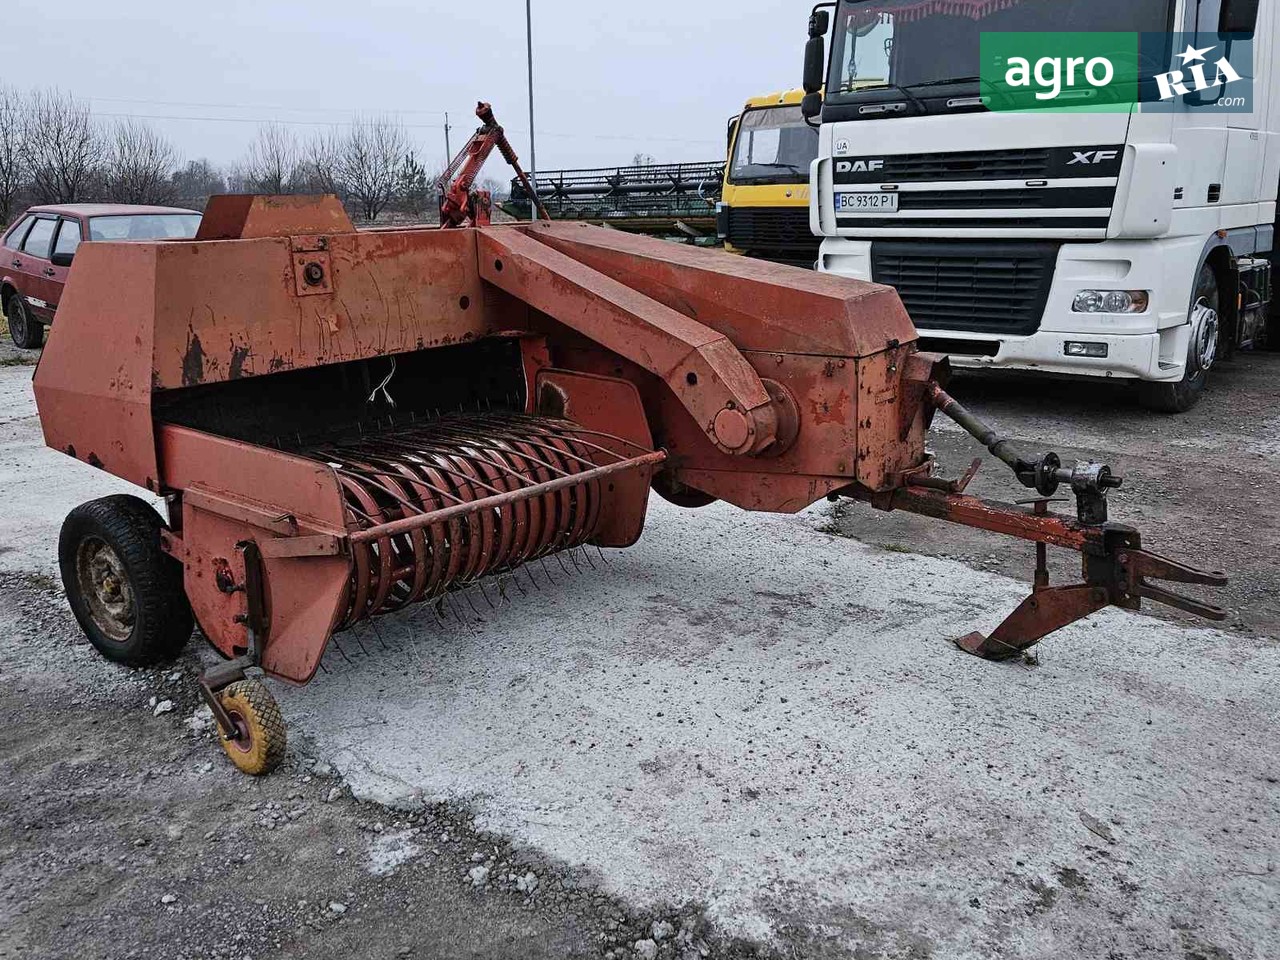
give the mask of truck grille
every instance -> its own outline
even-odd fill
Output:
[[[1095,178],[1117,177],[1122,169],[1124,144],[1091,145],[987,150],[835,157],[834,183],[893,183],[935,181],[1047,180],[1084,176]],[[1080,157],[1092,158],[1088,164],[1080,163]]]
[[[726,238],[731,245],[752,255],[779,262],[812,266],[817,257],[821,240],[810,233],[808,206],[798,207],[768,208],[729,207]]]
[[[886,157],[882,174],[883,179],[889,181],[975,180],[1012,179],[1041,179],[1050,176],[1051,151],[1045,148],[896,155]]]
[[[1038,329],[1052,282],[1059,242],[967,241],[877,241],[872,244],[872,280],[895,287],[916,327],[1023,335],[1034,333]]]

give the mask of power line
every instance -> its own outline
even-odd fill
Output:
[[[96,116],[154,120],[267,124],[277,124],[289,126],[350,126],[353,120],[317,120],[215,116],[108,112],[97,112]],[[720,138],[682,138],[653,136],[645,134],[627,135],[620,134],[556,132],[539,129],[539,135],[561,139],[597,140],[629,142],[654,142],[696,144],[721,144]],[[203,104],[170,102],[170,105],[199,106],[216,109],[259,109],[310,110],[314,108],[299,108],[220,104]],[[166,101],[133,100],[103,97],[90,100],[132,103],[157,106],[166,105]],[[443,124],[408,122],[401,121],[406,128],[417,129],[444,130]],[[382,111],[392,115],[404,113],[437,113],[433,111]],[[526,134],[528,130],[504,125],[511,133]],[[347,111],[348,117],[355,111]]]

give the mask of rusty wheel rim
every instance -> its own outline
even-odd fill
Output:
[[[114,642],[125,643],[131,636],[136,620],[137,610],[133,589],[123,564],[115,550],[99,537],[84,538],[77,549],[76,562],[77,581],[91,618],[102,634]]]
[[[242,753],[249,753],[253,750],[252,731],[245,717],[238,710],[232,709],[227,711],[227,715],[236,731],[236,736],[232,739],[226,741],[230,747]]]

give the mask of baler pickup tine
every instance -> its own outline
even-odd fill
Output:
[[[331,637],[331,640],[334,646],[342,657],[349,665],[352,661],[346,652],[338,638],[338,634],[334,633]]]
[[[375,637],[384,650],[389,649],[385,641],[382,636],[381,632],[377,625],[376,619],[370,619],[368,622],[374,633]]]

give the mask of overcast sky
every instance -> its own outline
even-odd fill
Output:
[[[54,86],[89,100],[96,115],[143,115],[172,138],[184,156],[230,164],[242,155],[257,129],[254,121],[285,120],[302,136],[361,111],[399,113],[430,165],[444,161],[443,112],[449,111],[454,151],[473,130],[475,99],[489,99],[523,160],[528,161],[524,2],[520,0],[413,2],[406,0],[203,0],[2,0],[0,81],[22,88]],[[537,157],[541,169],[625,163],[642,151],[661,161],[713,159],[724,153],[724,123],[746,97],[798,85],[809,5],[752,0],[702,4],[681,0],[644,0],[635,3],[533,0]]]

